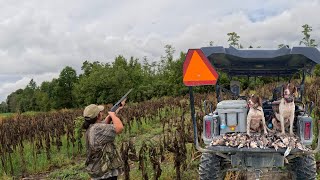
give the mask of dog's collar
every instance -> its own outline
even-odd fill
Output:
[[[260,106],[253,106],[252,108],[256,110],[260,111],[262,110],[258,107]]]
[[[284,96],[284,99],[286,103],[290,103],[293,102],[294,98],[291,94],[290,96],[286,98]]]

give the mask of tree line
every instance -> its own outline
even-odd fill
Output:
[[[39,85],[32,79],[24,89],[19,89],[7,96],[6,102],[2,102],[0,106],[0,112],[15,112],[38,111],[48,111],[52,109],[73,108],[82,107],[91,103],[105,104],[110,103],[114,103],[131,88],[134,88],[130,95],[130,100],[137,102],[146,100],[154,97],[171,96],[178,96],[182,94],[186,94],[188,90],[182,83],[182,65],[185,58],[185,53],[181,53],[177,59],[172,58],[175,50],[171,45],[165,45],[165,55],[161,57],[161,61],[150,63],[150,60],[145,57],[142,62],[138,59],[133,57],[127,59],[123,56],[119,55],[110,63],[105,63],[97,61],[92,62],[84,61],[81,68],[82,72],[78,75],[74,68],[67,66],[61,70],[59,77],[49,81],[43,82]]]
[[[183,72],[182,68],[186,53],[181,51],[178,58],[174,59],[175,48],[170,45],[166,45],[164,49],[165,51],[164,56],[161,56],[160,61],[151,62],[146,56],[142,60],[132,57],[128,59],[121,55],[117,56],[113,62],[109,63],[84,61],[81,68],[82,72],[78,75],[74,68],[67,66],[61,70],[58,78],[43,82],[39,85],[32,79],[24,89],[19,89],[7,96],[6,102],[0,103],[0,113],[8,112],[45,111],[54,109],[71,108],[76,108],[85,106],[92,103],[104,104],[116,102],[123,94],[131,88],[134,88],[130,95],[130,101],[138,102],[155,98],[166,96],[180,96],[188,93],[188,88],[183,85],[182,80]],[[302,30],[303,37],[299,44],[311,47],[317,47],[316,40],[311,38],[312,27],[305,23]],[[244,47],[240,44],[240,36],[235,32],[227,33],[229,45],[240,49]],[[201,86],[194,89],[197,92],[201,93],[214,91],[214,86]],[[220,72],[220,84],[228,86],[230,81],[227,75]],[[246,79],[239,79],[244,89],[251,86],[253,82],[249,81]],[[257,78],[254,83],[262,84],[270,82],[270,78]],[[318,64],[313,74],[320,77],[320,68]],[[279,48],[290,45],[283,44],[279,44]],[[215,41],[210,41],[208,45],[213,46]],[[249,48],[254,48],[250,45]]]

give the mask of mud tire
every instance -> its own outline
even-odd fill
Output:
[[[208,153],[203,153],[201,157],[200,165],[199,168],[199,172],[200,180],[223,180],[225,176],[225,171],[223,171],[222,166],[223,168],[222,158],[214,154]]]
[[[315,180],[317,175],[316,169],[316,165],[315,156],[313,155],[305,155],[307,156],[298,157],[292,160],[292,165],[291,163],[292,170],[292,174],[294,179],[299,180]]]

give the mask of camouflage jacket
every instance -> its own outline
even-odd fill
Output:
[[[114,143],[114,141],[116,134],[114,126],[111,124],[100,123],[97,123],[90,125],[86,132],[86,142],[87,152],[86,169],[89,174],[92,178],[106,178],[120,175],[123,163]]]

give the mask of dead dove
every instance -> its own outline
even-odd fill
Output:
[[[293,150],[296,146],[296,143],[294,139],[292,138],[291,140],[291,137],[289,143],[288,147],[291,147]]]
[[[276,151],[278,150],[278,146],[277,143],[272,143],[272,145]]]
[[[265,149],[268,145],[268,139],[266,137],[262,137],[262,142],[264,146]]]
[[[287,146],[289,145],[289,138],[287,137],[281,137],[282,142]]]
[[[250,147],[253,148],[257,148],[258,147],[256,142],[255,141],[251,141],[250,143]]]
[[[308,151],[310,149],[305,148],[299,141],[297,144],[296,142],[296,147],[300,150],[304,151]]]
[[[262,149],[264,148],[263,143],[261,140],[258,140],[257,143],[258,147]]]
[[[244,148],[244,144],[242,143],[241,143],[238,145],[238,149],[242,148],[243,146]]]
[[[221,138],[217,139],[211,143],[213,144],[211,145],[215,146],[220,145],[220,146],[225,144],[225,140]]]
[[[295,148],[297,148],[300,150],[304,151],[309,150],[301,144],[296,136],[290,136],[278,134],[271,134],[265,135],[255,134],[251,134],[251,136],[249,136],[245,133],[233,133],[231,134],[225,134],[221,136],[216,137],[211,143],[212,146],[228,146],[240,148],[244,147],[253,148],[259,148],[263,149],[268,148],[273,148],[277,151],[280,148],[287,148],[285,154],[289,155],[291,150]]]
[[[275,149],[277,151],[279,147],[279,143],[280,139],[278,139],[274,142],[273,142],[271,146],[273,146]]]

